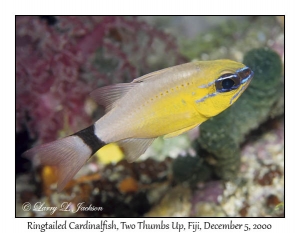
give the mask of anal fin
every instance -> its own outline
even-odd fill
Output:
[[[151,145],[155,138],[143,139],[145,138],[139,139],[141,138],[130,138],[132,139],[128,139],[122,140],[118,142],[117,143],[123,151],[128,162],[133,162],[139,158],[148,148]]]
[[[173,132],[165,135],[164,136],[163,138],[165,139],[175,137],[180,135],[198,126],[200,124],[196,124],[179,130]]]

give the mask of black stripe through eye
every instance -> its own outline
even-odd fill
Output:
[[[219,92],[226,92],[237,89],[240,85],[240,79],[236,74],[232,74],[228,73],[221,76],[217,79],[215,83],[216,89]]]

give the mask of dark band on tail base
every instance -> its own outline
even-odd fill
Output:
[[[81,138],[84,142],[92,151],[92,155],[102,147],[105,145],[106,145],[106,143],[102,141],[95,135],[94,130],[94,125],[91,126],[80,131],[72,135],[75,135]]]

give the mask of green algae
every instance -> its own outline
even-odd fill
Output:
[[[275,16],[259,16],[255,17],[247,17],[240,20],[227,20],[215,27],[207,31],[199,33],[200,34],[191,40],[183,39],[185,38],[179,40],[180,52],[186,57],[191,60],[196,59],[202,60],[227,59],[232,59],[237,61],[241,61],[246,51],[256,48],[273,45],[279,38],[282,33],[282,28]]]
[[[205,181],[209,179],[211,176],[212,170],[211,172],[211,167],[206,163],[205,162],[203,158],[199,158],[198,156],[178,156],[174,161],[172,165],[173,176],[175,181],[180,183],[182,182],[186,182],[186,181],[193,186],[197,184],[197,182],[201,181]]]
[[[283,96],[282,67],[281,57],[275,52],[267,48],[262,48],[252,50],[245,55],[243,63],[250,67],[254,72],[254,77],[247,89],[234,105],[224,112],[202,124],[200,129],[201,133],[197,142],[207,151],[212,154],[216,161],[214,172],[221,178],[226,180],[234,178],[239,170],[240,154],[240,143],[244,141],[245,137],[251,130],[255,129],[269,118],[271,112],[276,104]],[[279,110],[277,114],[283,113],[283,107],[280,112]]]
[[[283,48],[283,29],[274,16],[265,16],[263,17],[246,17],[239,20],[225,20],[220,24],[206,31],[191,39],[184,36],[178,37],[180,52],[189,60],[197,59],[201,60],[230,59],[242,62],[256,71],[253,79],[250,85],[246,91],[233,106],[218,116],[202,124],[200,127],[201,136],[195,143],[189,142],[181,149],[187,151],[187,148],[194,147],[197,151],[198,156],[190,158],[189,155],[177,158],[170,154],[179,154],[170,152],[174,146],[178,145],[178,139],[187,135],[182,135],[167,140],[159,139],[154,142],[152,148],[145,154],[152,154],[151,158],[158,158],[162,160],[167,157],[171,157],[175,158],[172,170],[175,181],[180,182],[187,181],[191,184],[194,184],[196,180],[201,181],[207,180],[212,174],[212,167],[214,167],[214,172],[223,179],[232,179],[239,170],[240,145],[251,130],[256,128],[269,119],[283,114],[284,105],[283,90],[282,68],[281,59],[279,55],[269,49],[254,49],[252,48],[270,47],[274,48],[281,53]],[[220,121],[217,119],[222,119],[220,123],[214,126],[214,121]],[[163,149],[167,153],[160,153]],[[263,89],[260,85],[266,85]],[[243,107],[243,105],[249,105],[249,107]],[[244,56],[245,52],[251,50]],[[206,161],[202,160],[204,156]],[[241,107],[234,107],[236,105]],[[204,175],[202,171],[206,172]]]
[[[240,37],[246,33],[246,30],[249,25],[248,21],[239,22],[232,20],[230,20],[218,26],[211,31],[199,34],[199,36],[192,40],[185,41],[185,40],[181,42],[181,53],[190,59],[199,58],[203,53],[208,54],[222,46],[230,47],[233,41],[238,37]]]

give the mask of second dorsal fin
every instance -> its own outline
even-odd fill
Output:
[[[115,105],[116,102],[121,98],[130,90],[137,85],[139,84],[137,83],[118,83],[120,84],[116,84],[102,87],[95,90],[90,93],[90,96],[99,104],[105,107],[105,111],[107,112],[111,110]]]

